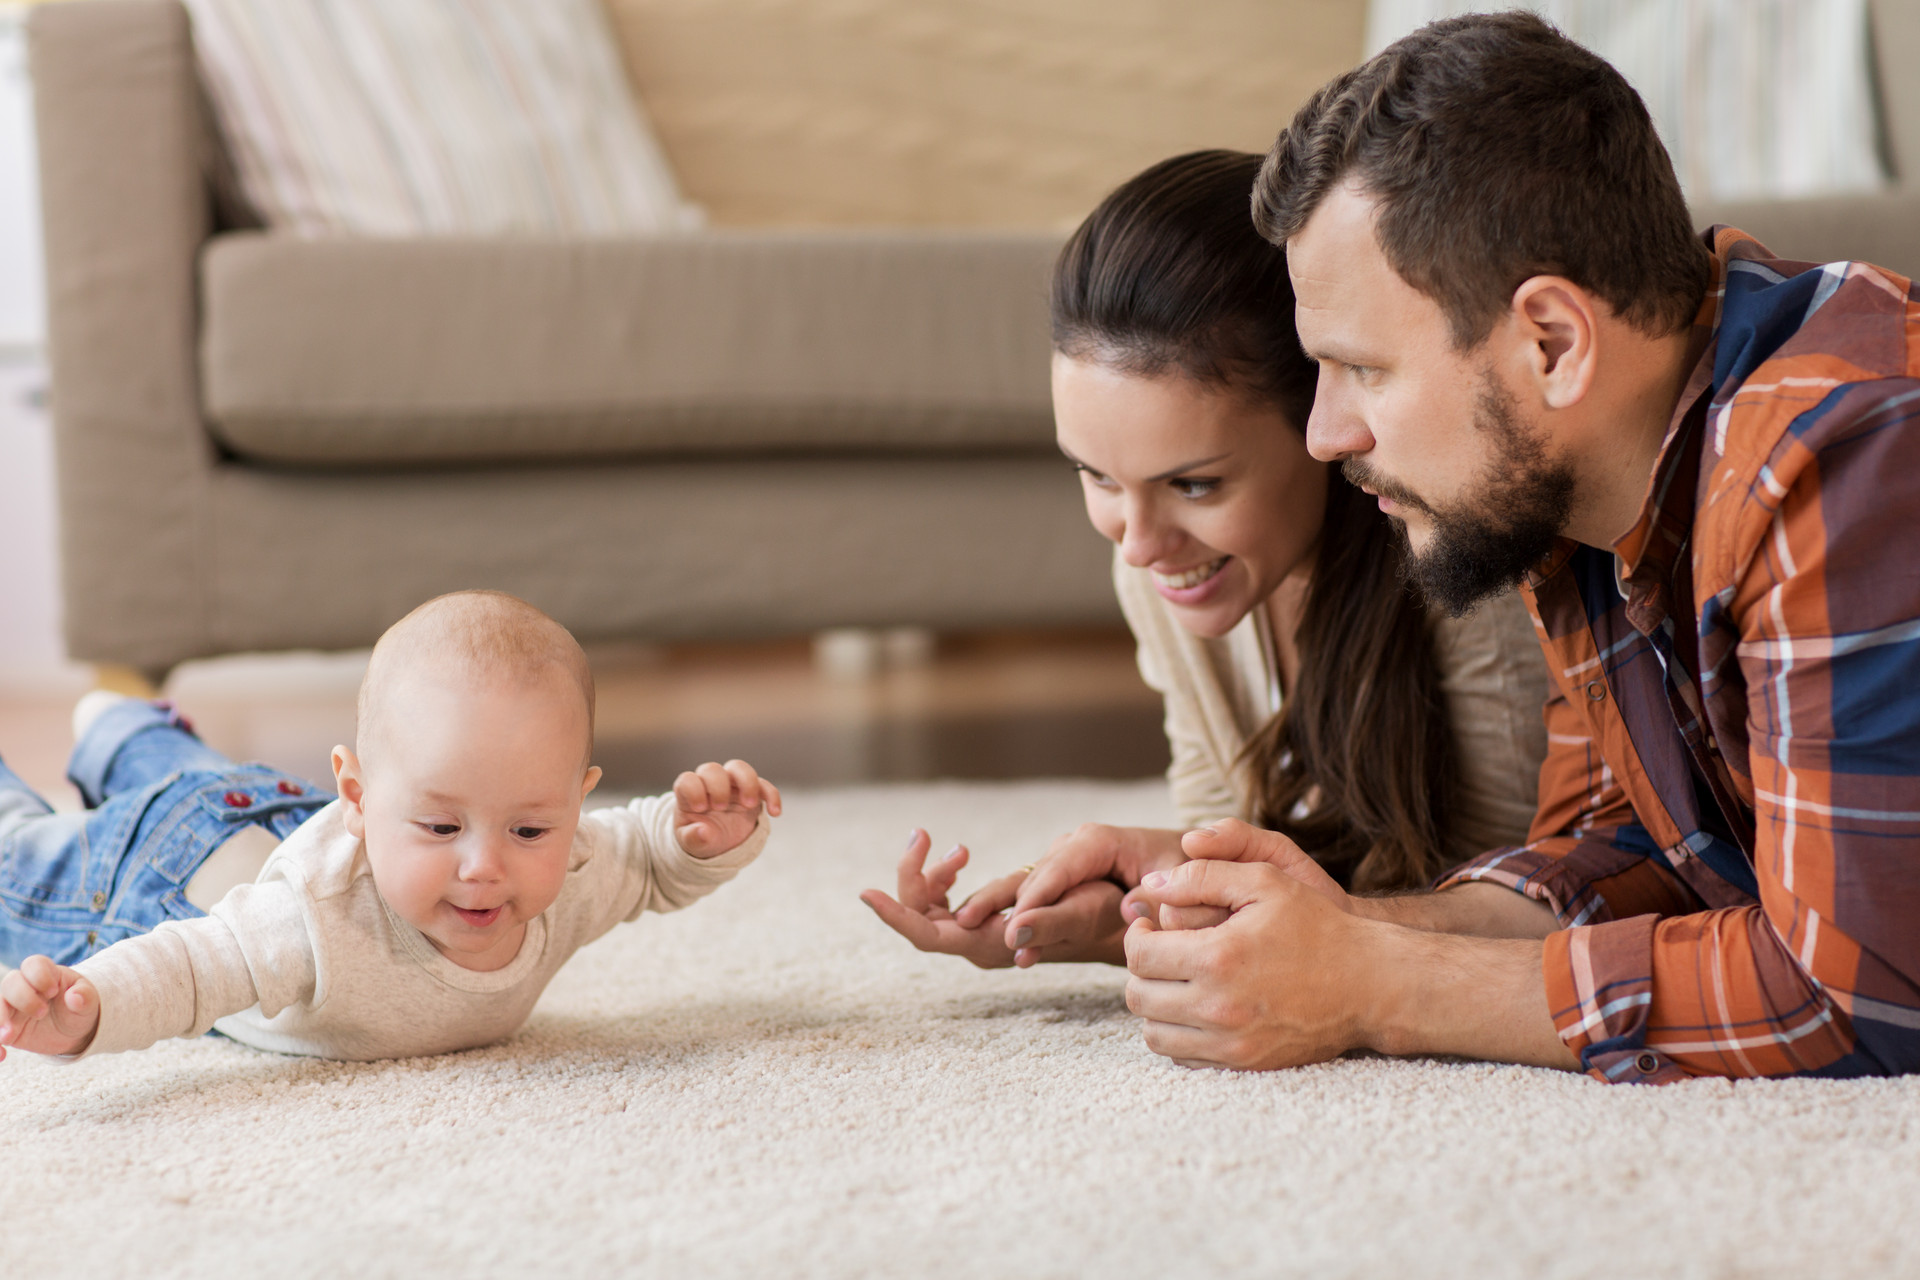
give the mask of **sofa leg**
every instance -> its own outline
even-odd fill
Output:
[[[92,669],[94,690],[104,690],[144,699],[156,698],[167,672],[163,670],[149,672],[130,666],[118,664],[95,664]]]

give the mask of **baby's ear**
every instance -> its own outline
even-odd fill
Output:
[[[331,753],[331,763],[336,784],[336,790],[343,803],[345,824],[349,832],[357,838],[364,838],[364,783],[360,775],[360,763],[354,753],[346,746],[336,746]]]
[[[581,795],[582,801],[595,790],[603,775],[602,769],[598,766],[590,766],[585,772]]]

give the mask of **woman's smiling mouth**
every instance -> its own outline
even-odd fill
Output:
[[[1153,575],[1157,583],[1164,588],[1175,591],[1184,591],[1200,585],[1215,576],[1231,557],[1224,556],[1217,559],[1174,574],[1164,574],[1154,570]]]

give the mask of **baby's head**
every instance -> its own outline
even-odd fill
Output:
[[[517,954],[525,925],[554,902],[564,881],[582,802],[601,776],[590,764],[594,694],[591,673],[581,648],[564,628],[524,601],[493,591],[462,591],[427,601],[389,629],[376,645],[360,693],[356,750],[336,746],[332,763],[348,829],[364,841],[376,886],[389,905],[454,962],[480,971],[501,967]]]

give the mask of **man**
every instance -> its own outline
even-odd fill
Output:
[[[1282,837],[1235,823],[1187,837],[1192,863],[1148,880],[1160,913],[1130,926],[1128,999],[1155,1050],[1192,1063],[1264,1068],[1320,1060],[1352,1048],[1455,1054],[1582,1069],[1606,1081],[1668,1081],[1692,1075],[1881,1074],[1920,1070],[1920,309],[1909,280],[1869,265],[1783,263],[1731,228],[1699,240],[1644,106],[1614,69],[1526,13],[1445,20],[1415,33],[1315,95],[1273,147],[1254,194],[1256,223],[1288,252],[1302,343],[1322,369],[1308,447],[1345,468],[1406,531],[1420,588],[1456,612],[1517,580],[1534,615],[1556,688],[1547,708],[1551,746],[1530,843],[1470,861],[1427,896],[1349,898]]]

